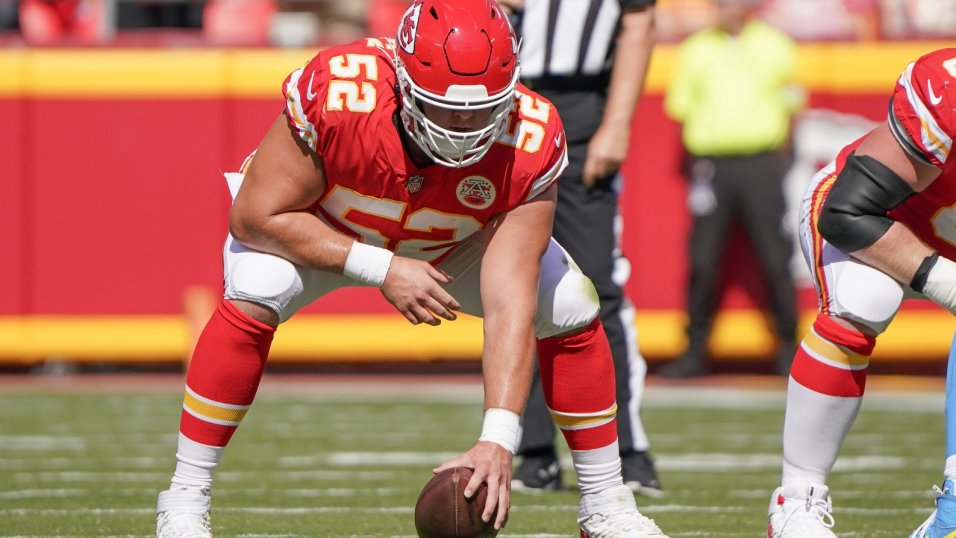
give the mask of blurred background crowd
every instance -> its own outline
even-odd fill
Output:
[[[228,204],[219,171],[239,165],[277,115],[280,82],[320,48],[370,36],[392,36],[410,0],[0,0],[0,150],[7,173],[0,202],[0,250],[10,262],[0,265],[0,277],[14,291],[0,298],[0,363],[35,363],[57,357],[73,360],[180,361],[208,314],[221,282],[220,253]],[[721,0],[656,0],[653,54],[632,126],[628,155],[620,170],[630,178],[620,204],[625,233],[619,249],[633,261],[627,287],[637,311],[641,351],[652,361],[699,355],[707,344],[713,358],[754,359],[792,355],[785,344],[775,350],[772,326],[760,310],[769,298],[758,259],[737,225],[716,259],[698,265],[715,268],[712,288],[727,292],[710,301],[727,316],[701,318],[714,330],[697,339],[686,334],[691,256],[688,241],[701,199],[703,174],[692,163],[679,125],[689,119],[668,109],[684,45],[695,33],[719,26]],[[782,129],[786,143],[771,148],[785,157],[783,226],[791,240],[790,275],[766,279],[777,290],[795,286],[799,336],[815,315],[818,298],[795,238],[796,215],[807,181],[845,145],[885,120],[888,95],[905,64],[933,49],[956,43],[956,0],[745,0],[749,14],[779,29],[797,56],[786,86],[802,97]],[[358,292],[332,297],[311,311],[315,324],[336,323],[334,330],[305,324],[288,329],[274,356],[280,360],[469,360],[481,354],[481,332],[463,322],[448,325],[448,340],[427,340],[409,332],[378,294]],[[940,364],[953,334],[951,316],[914,300],[881,343],[880,357]],[[749,115],[751,93],[743,93],[735,120],[710,131],[725,140],[738,127],[760,127],[768,114]],[[742,63],[731,79],[738,84],[759,77],[761,69]],[[317,347],[313,335],[322,330],[338,337]],[[787,307],[785,343],[791,342],[792,306]],[[773,72],[786,63],[782,54],[763,67]],[[564,6],[597,5],[595,0],[562,0]],[[49,124],[66,143],[50,145]],[[366,338],[369,323],[383,338]],[[740,52],[731,37],[728,54]],[[719,113],[732,110],[722,99]],[[64,258],[84,261],[67,267]]]
[[[124,45],[299,46],[326,45],[348,41],[366,35],[385,35],[393,33],[394,26],[407,4],[407,0],[2,0],[0,4],[0,45]],[[851,41],[941,39],[956,37],[956,0],[761,0],[760,17],[781,29],[798,41]],[[657,36],[660,43],[675,43],[713,22],[715,11],[713,0],[659,0],[657,7]]]

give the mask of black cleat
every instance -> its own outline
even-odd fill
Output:
[[[635,451],[621,455],[624,484],[636,493],[647,497],[658,498],[664,494],[652,459],[646,451]]]
[[[544,491],[554,491],[563,489],[560,463],[554,454],[529,457],[524,457],[522,462],[513,476],[511,482],[512,490],[527,493],[540,493]]]
[[[671,361],[659,368],[656,373],[662,377],[674,379],[700,377],[706,376],[710,374],[710,370],[701,360],[687,356],[682,357]]]

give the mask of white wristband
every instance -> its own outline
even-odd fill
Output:
[[[346,276],[365,283],[381,287],[385,280],[392,258],[394,254],[389,250],[354,241],[345,262],[343,273]]]
[[[956,313],[956,263],[943,257],[939,257],[927,276],[926,282],[923,288],[923,294],[928,298],[947,309],[952,313]]]
[[[519,438],[519,423],[520,417],[515,413],[506,409],[500,408],[490,408],[485,411],[483,426],[479,441],[486,441],[495,443],[500,445],[514,455],[516,451]]]

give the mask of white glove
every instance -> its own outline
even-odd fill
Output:
[[[926,282],[921,292],[928,298],[956,315],[956,263],[946,258],[940,257],[939,256],[927,275]]]

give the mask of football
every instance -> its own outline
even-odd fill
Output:
[[[483,483],[476,494],[469,499],[465,498],[464,491],[473,473],[471,469],[460,467],[443,470],[434,475],[422,489],[415,508],[415,525],[419,538],[491,538],[497,535],[494,525],[497,510],[488,523],[482,521],[481,516],[487,497],[487,486]]]

